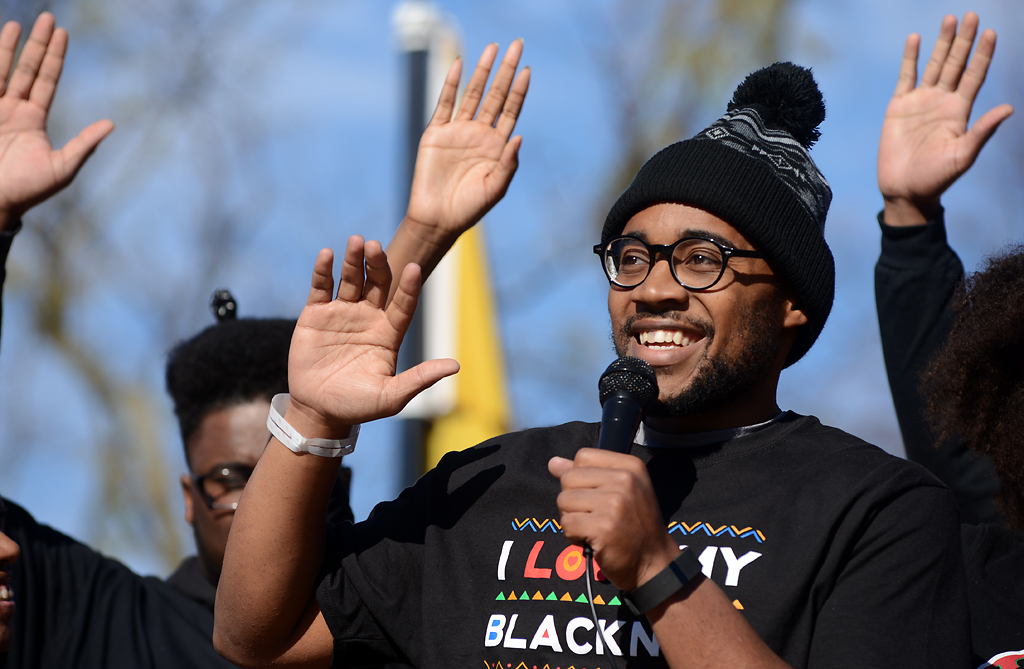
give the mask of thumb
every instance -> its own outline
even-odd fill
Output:
[[[388,411],[396,413],[402,409],[416,396],[435,384],[442,379],[456,374],[459,370],[459,363],[452,359],[436,359],[423,362],[404,372],[395,376],[389,380],[385,391],[388,396]]]
[[[506,144],[499,159],[498,163],[488,176],[492,184],[488,190],[494,189],[495,195],[495,203],[504,196],[519,165],[518,155],[522,142],[522,135],[517,135]]]
[[[555,478],[559,479],[573,467],[573,461],[562,457],[555,456],[550,459],[548,465],[548,470]]]
[[[57,152],[61,167],[58,175],[62,182],[67,183],[71,181],[88,158],[95,150],[101,141],[114,130],[114,124],[108,118],[94,123],[85,128],[75,137],[70,140]]]
[[[968,167],[973,163],[984,146],[997,130],[1000,124],[1012,115],[1014,110],[1010,104],[1004,104],[990,110],[977,120],[963,138],[964,146],[968,159]]]

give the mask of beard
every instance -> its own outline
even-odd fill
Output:
[[[703,332],[707,343],[703,357],[700,361],[692,381],[677,394],[666,399],[659,399],[647,409],[646,414],[653,417],[677,417],[698,414],[732,403],[758,386],[773,366],[778,354],[781,332],[780,314],[781,296],[777,294],[775,299],[765,300],[741,312],[741,323],[745,326],[739,337],[745,344],[738,356],[728,358],[722,355],[712,357],[709,353],[715,334],[714,325],[709,321],[686,318],[688,327]],[[612,337],[619,357],[626,355],[626,346],[619,344],[631,338],[629,331],[632,318],[621,329],[620,337]]]

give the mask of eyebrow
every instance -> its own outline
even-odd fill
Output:
[[[739,247],[731,240],[707,230],[690,228],[683,231],[677,239],[681,239],[693,237],[707,238],[738,250]],[[623,236],[635,238],[650,243],[648,235],[642,231],[634,231],[636,232],[625,233]]]

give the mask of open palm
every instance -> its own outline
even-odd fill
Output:
[[[878,179],[881,192],[887,200],[907,200],[923,210],[937,208],[941,194],[973,164],[984,145],[998,127],[1013,111],[1009,105],[1002,105],[987,112],[968,129],[968,123],[973,103],[984,80],[995,48],[996,34],[988,29],[981,36],[974,56],[967,65],[978,27],[978,15],[967,13],[958,35],[956,29],[956,17],[945,16],[937,42],[919,85],[916,80],[919,36],[911,34],[906,43],[900,75],[894,96],[888,106],[879,144]]]
[[[316,260],[309,299],[297,323],[289,355],[290,412],[293,407],[331,434],[343,427],[397,414],[416,394],[459,369],[454,360],[432,360],[396,375],[398,350],[415,310],[420,287],[419,267],[411,265],[406,268],[394,299],[385,307],[392,280],[386,257],[378,241],[364,243],[361,237],[352,237],[347,246],[336,299],[332,273],[333,255],[329,249],[322,250]]]
[[[503,197],[518,166],[518,153],[522,137],[511,137],[529,85],[530,69],[526,68],[516,76],[516,71],[522,51],[522,41],[516,40],[509,46],[487,95],[483,95],[487,80],[498,50],[497,45],[491,44],[484,51],[468,83],[458,110],[452,118],[461,70],[461,61],[457,60],[449,71],[435,112],[420,141],[407,218],[417,223],[430,226],[449,236],[457,236],[473,225]]]
[[[68,185],[99,143],[114,127],[108,119],[90,125],[59,150],[54,150],[46,131],[47,118],[61,73],[67,45],[67,32],[56,28],[53,16],[44,12],[37,20],[12,75],[11,69],[20,35],[20,26],[15,22],[8,22],[0,32],[0,73],[3,85],[3,94],[0,98],[0,214],[10,221]]]

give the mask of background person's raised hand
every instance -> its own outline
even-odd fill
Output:
[[[495,75],[491,88],[485,93],[485,87],[498,51],[498,44],[491,44],[486,47],[467,85],[460,104],[453,117],[462,64],[458,59],[449,70],[434,114],[420,141],[407,216],[411,223],[437,230],[438,234],[456,237],[474,224],[503,197],[518,166],[518,153],[522,138],[512,134],[529,86],[530,72],[528,67],[516,74],[523,47],[522,40],[515,40],[509,47]]]
[[[996,128],[1014,112],[1010,104],[1003,104],[987,112],[969,128],[972,107],[987,73],[995,47],[995,33],[989,29],[982,33],[972,58],[971,50],[978,32],[978,14],[968,11],[957,33],[955,16],[945,16],[925,71],[918,84],[918,52],[921,42],[919,34],[907,37],[896,91],[889,103],[879,145],[879,188],[885,201],[885,222],[891,225],[914,225],[923,223],[938,214],[941,196],[952,183],[969,169]]]
[[[996,45],[996,33],[990,29],[982,32],[972,58],[971,53],[979,23],[978,16],[971,11],[964,16],[958,33],[956,16],[944,17],[936,44],[919,83],[917,79],[917,65],[920,36],[912,33],[906,41],[899,78],[894,95],[888,106],[880,138],[878,162],[878,183],[885,202],[885,222],[890,225],[919,225],[938,214],[941,194],[971,167],[984,145],[1002,122],[1014,112],[1009,104],[998,105],[968,127],[972,106],[986,76]]]
[[[328,249],[322,250],[316,259],[309,298],[298,320],[289,354],[289,384],[291,402],[285,418],[305,437],[337,438],[347,434],[349,426],[396,414],[416,395],[443,378],[458,372],[458,363],[449,359],[426,361],[396,376],[398,350],[414,313],[421,285],[419,268],[415,265],[406,266],[393,300],[386,306],[392,279],[386,256],[379,243],[353,236],[348,241],[336,295],[332,273],[333,253]]]
[[[418,263],[425,279],[460,236],[478,222],[505,194],[518,166],[518,152],[523,138],[512,134],[529,86],[530,71],[527,67],[515,75],[522,51],[522,40],[515,40],[509,47],[495,75],[491,88],[484,92],[499,47],[493,43],[486,47],[469,81],[457,111],[455,106],[462,65],[458,58],[448,72],[435,112],[420,141],[407,213],[387,249],[393,273],[399,276],[407,263]]]
[[[98,121],[88,126],[62,148],[54,151],[46,129],[47,119],[61,73],[68,42],[67,31],[56,27],[53,15],[47,12],[39,16],[12,72],[15,54],[21,33],[20,25],[13,21],[6,23],[0,31],[0,74],[3,94],[0,98],[0,230],[13,226],[24,212],[67,186],[103,138],[114,129],[111,120]]]

